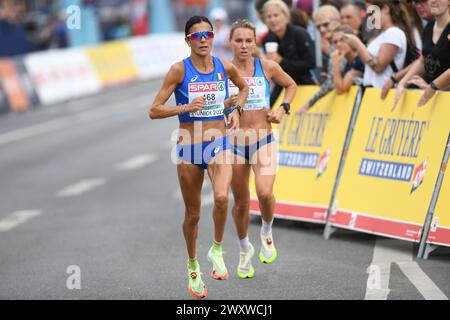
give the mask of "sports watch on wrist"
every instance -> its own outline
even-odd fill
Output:
[[[224,115],[228,116],[230,114],[236,109],[238,110],[239,115],[242,115],[243,111],[243,108],[241,106],[237,105],[234,105],[224,111]]]
[[[285,102],[280,105],[280,106],[284,108],[286,114],[289,115],[290,113],[290,104]]]
[[[235,105],[234,108],[238,110],[239,115],[242,116],[243,112],[244,111],[242,107],[238,105]]]

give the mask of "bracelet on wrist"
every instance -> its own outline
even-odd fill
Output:
[[[434,81],[433,80],[430,84],[430,86],[433,90],[438,91],[439,89],[436,85]]]
[[[179,114],[180,114],[184,113],[187,106],[187,104],[184,104],[180,106]]]

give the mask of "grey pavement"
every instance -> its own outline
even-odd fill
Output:
[[[161,79],[130,85],[93,96],[32,110],[22,114],[7,114],[0,117],[0,223],[23,210],[37,210],[39,214],[20,223],[8,230],[0,231],[0,299],[191,299],[187,291],[186,250],[181,228],[184,211],[178,185],[175,166],[171,161],[171,135],[178,124],[176,118],[150,121],[146,111],[161,83]],[[274,223],[274,237],[280,256],[274,264],[264,265],[254,258],[256,274],[253,279],[240,280],[235,273],[239,256],[238,244],[232,219],[229,214],[224,241],[225,258],[230,274],[227,281],[215,281],[209,276],[210,266],[205,257],[213,236],[211,187],[206,183],[203,193],[204,204],[199,229],[198,254],[204,280],[208,288],[208,299],[347,299],[364,300],[369,289],[379,298],[378,288],[368,288],[369,269],[379,237],[343,230],[336,231],[328,241],[322,237],[323,225],[277,219]],[[433,252],[427,261],[415,259],[417,244],[404,243],[399,256],[407,256],[427,278],[428,289],[441,296],[450,297],[450,249],[443,248]],[[423,287],[417,285],[419,280],[407,277],[395,261],[390,263],[387,299],[425,299]],[[67,284],[69,266],[78,266],[81,273],[81,288],[69,290]],[[259,239],[260,217],[251,218],[249,236],[256,249],[260,247]],[[120,170],[118,165],[136,157],[145,160],[143,165]],[[61,192],[72,186],[73,194],[61,196]]]

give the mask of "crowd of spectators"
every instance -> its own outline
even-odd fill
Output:
[[[314,8],[312,0],[254,0],[257,17],[265,29],[258,36],[257,42],[265,57],[276,62],[299,84],[320,84],[320,89],[298,112],[303,112],[314,106],[317,101],[334,89],[339,94],[347,92],[353,84],[381,88],[381,98],[385,98],[393,87],[397,89],[393,108],[399,100],[406,87],[424,88],[428,98],[437,90],[448,90],[448,71],[450,63],[450,0],[321,0],[319,8]],[[0,58],[50,48],[63,48],[69,46],[64,13],[55,11],[39,26],[24,19],[24,0],[0,0],[0,42],[9,44],[0,46]],[[127,1],[117,1],[123,4],[97,11],[103,41],[127,37],[134,34],[130,18],[132,10]],[[216,32],[214,54],[230,60],[231,55],[228,39],[229,21],[227,10],[217,9],[209,13]],[[281,87],[273,86],[271,92],[271,105],[281,92]],[[276,49],[267,51],[268,47],[273,48],[276,43]],[[148,32],[143,24],[142,32]],[[322,59],[315,59],[319,53]]]
[[[320,84],[321,88],[297,113],[302,113],[310,108],[321,98],[333,89],[339,94],[347,92],[354,83],[369,87],[382,88],[381,93],[383,100],[387,95],[390,89],[396,87],[393,110],[407,87],[426,89],[421,101],[422,106],[436,91],[449,89],[450,45],[450,0],[322,0],[318,9],[312,12],[312,0],[257,0],[255,6],[259,17],[269,29],[259,37],[259,43],[266,57],[275,61],[299,84]],[[315,30],[320,34],[320,46],[322,58],[321,74],[317,76],[316,60],[314,48]],[[267,52],[265,44],[269,42],[278,42],[277,52]],[[271,104],[275,101],[280,92],[276,87],[272,89]],[[312,24],[316,29],[311,31]]]

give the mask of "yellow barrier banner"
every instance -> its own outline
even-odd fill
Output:
[[[138,68],[134,60],[130,49],[127,42],[123,41],[117,41],[103,44],[99,46],[87,48],[86,52],[93,64],[97,72],[103,86],[106,87],[133,80],[138,78]]]
[[[400,101],[396,109],[391,111],[395,90],[390,91],[385,101],[380,100],[380,89],[368,88],[364,94],[354,132],[331,213],[329,222],[333,226],[417,242],[419,241],[442,161],[450,128],[450,93],[440,92],[421,109],[416,106],[422,91],[407,91]]]
[[[327,211],[330,202],[347,132],[351,118],[353,108],[359,88],[355,86],[346,94],[338,95],[334,90],[321,99],[306,113],[300,116],[294,113],[302,106],[319,90],[319,86],[299,86],[296,97],[291,105],[291,115],[285,116],[281,124],[274,127],[274,132],[278,145],[278,169],[274,187],[274,194],[276,199],[275,216],[284,218],[325,224]],[[259,213],[260,209],[256,195],[253,175],[250,184],[251,196],[250,209],[252,213]],[[274,105],[279,107],[282,98]]]
[[[444,177],[435,209],[432,221],[427,240],[427,243],[439,245],[450,246],[450,171],[447,167]],[[447,106],[450,106],[450,102],[449,100]]]

